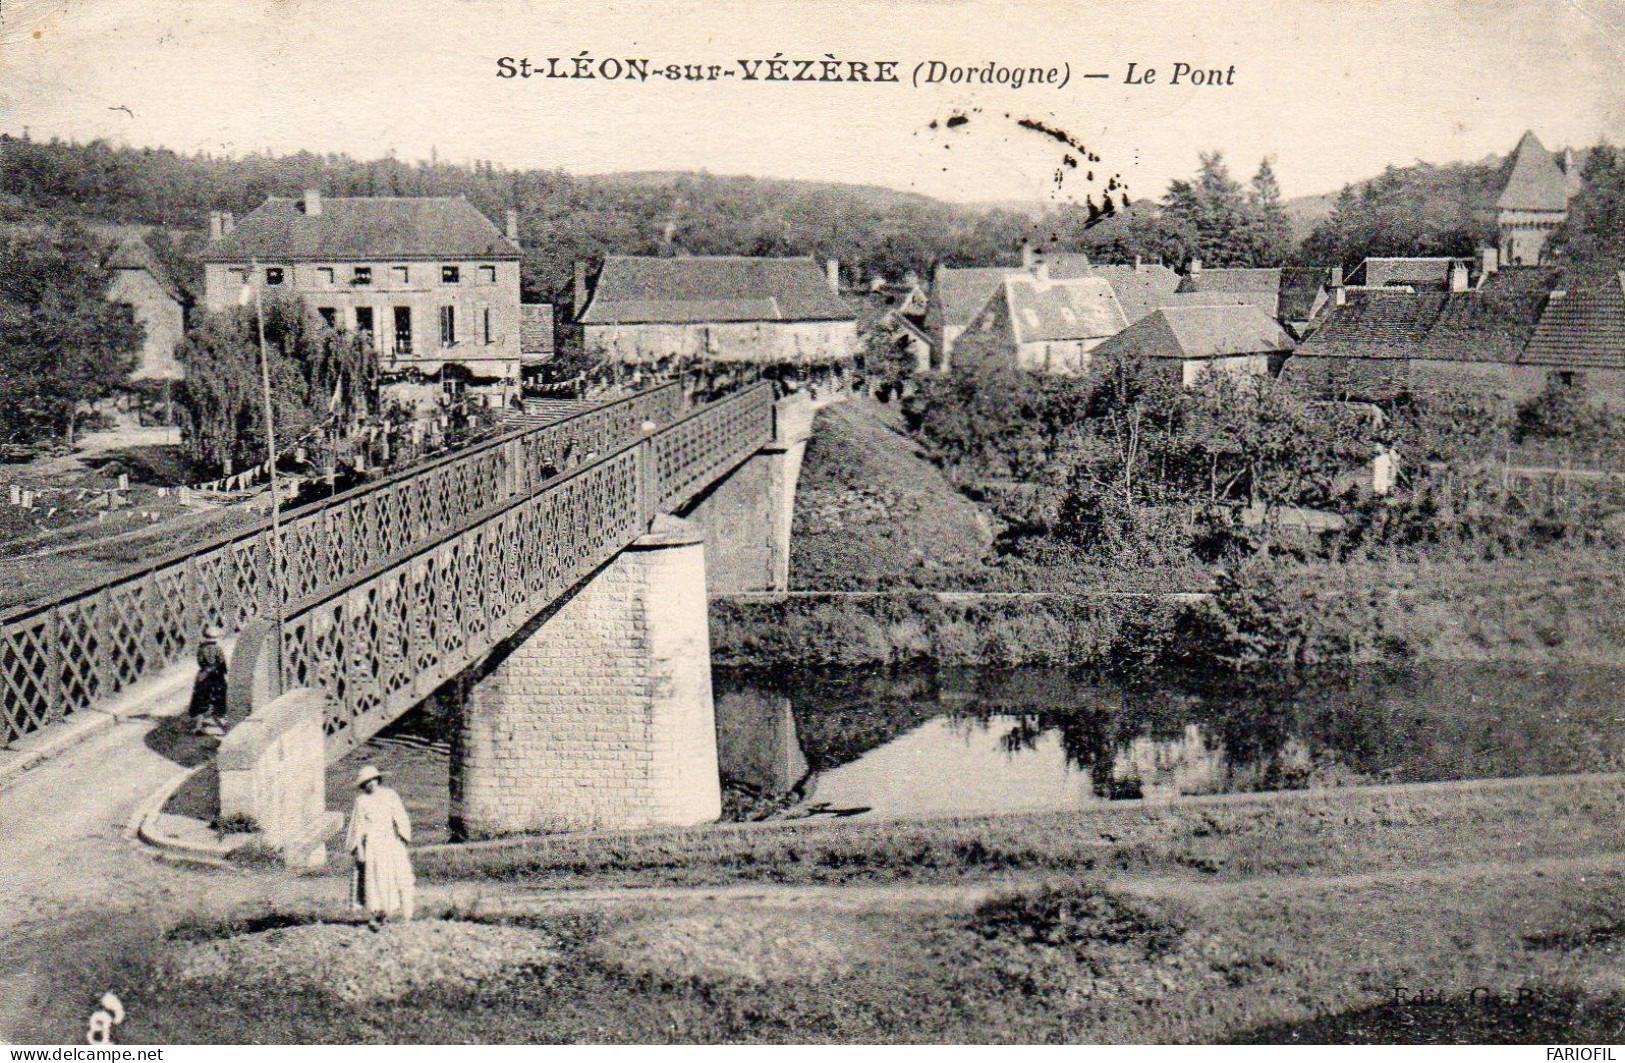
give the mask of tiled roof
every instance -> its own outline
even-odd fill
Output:
[[[1521,360],[1529,364],[1563,366],[1625,368],[1625,272],[1598,288],[1572,291],[1550,298]]]
[[[854,312],[830,289],[824,269],[811,258],[770,258],[719,256],[671,258],[610,256],[605,262],[588,305],[578,320],[586,324],[680,323],[771,321],[855,320]]]
[[[1574,184],[1558,165],[1556,160],[1532,132],[1526,132],[1517,145],[1506,168],[1506,182],[1494,205],[1501,210],[1566,211]]]
[[[1499,295],[1528,294],[1544,295],[1560,285],[1564,271],[1561,267],[1549,266],[1502,266],[1484,278],[1478,289],[1484,292]]]
[[[450,197],[323,197],[319,213],[306,213],[302,200],[273,196],[237,223],[233,231],[208,245],[202,257],[206,261],[357,261],[463,259],[519,259],[521,251],[494,225],[462,196]]]
[[[1475,291],[1458,292],[1348,291],[1345,306],[1335,307],[1316,331],[1296,351],[1302,357],[1385,359],[1421,358],[1452,361],[1515,362],[1534,329],[1544,297],[1530,294],[1498,295]]]
[[[944,325],[949,328],[963,328],[976,318],[988,301],[999,289],[1004,277],[1014,271],[1000,267],[957,268],[943,267],[937,270],[929,298],[940,307]]]
[[[1214,306],[1175,306],[1160,309],[1101,344],[1094,352],[1100,356],[1137,355],[1150,358],[1193,359],[1240,355],[1290,352],[1293,348],[1292,338],[1276,321],[1252,304]]]
[[[1101,276],[1109,282],[1129,324],[1137,321],[1161,305],[1177,291],[1180,279],[1178,274],[1166,267],[1156,266],[1137,268],[1131,265],[1098,265],[1092,267],[1088,275]]]
[[[1425,288],[1448,289],[1452,264],[1459,261],[1466,264],[1466,260],[1446,257],[1373,257],[1366,259],[1350,273],[1349,282],[1352,286],[1364,286],[1378,288],[1388,286],[1411,286],[1420,289]]]
[[[1178,290],[1182,293],[1230,294],[1242,296],[1269,317],[1278,317],[1281,270],[1277,268],[1216,268],[1185,275]]]
[[[1178,290],[1185,292],[1218,292],[1233,293],[1263,291],[1278,292],[1280,285],[1280,268],[1208,268],[1185,276]]]
[[[522,356],[543,357],[553,354],[554,349],[554,312],[551,304],[539,304],[521,303],[520,308],[520,350]]]
[[[1128,324],[1110,285],[1104,278],[1092,276],[1073,279],[1044,281],[1024,272],[1015,272],[1005,279],[1005,291],[1014,333],[1017,343],[1093,339],[1114,335]]]
[[[1048,266],[1050,276],[1055,279],[1076,279],[1090,274],[1095,268],[1086,253],[1068,252],[1053,252],[1037,251],[1034,256],[1034,265],[1043,264]]]
[[[1288,267],[1280,270],[1279,298],[1276,317],[1288,321],[1305,321],[1312,316],[1322,292],[1330,281],[1330,269],[1323,267]]]
[[[109,269],[120,269],[139,270],[147,272],[169,297],[178,303],[185,303],[184,296],[170,275],[144,240],[132,235],[119,241],[107,264]]]

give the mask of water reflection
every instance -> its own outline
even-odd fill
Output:
[[[800,744],[790,698],[786,695],[747,689],[718,692],[715,698],[719,767],[724,780],[764,793],[777,794],[791,790],[807,776],[808,763]]]
[[[901,674],[717,675],[718,717],[724,776],[768,793],[801,789],[800,811],[867,807],[885,813],[1063,808],[1133,798],[1164,800],[1199,794],[1608,769],[1622,765],[1622,672],[1579,669],[1541,671],[1461,665],[1332,677],[1288,688],[1229,686],[1186,676],[1132,684],[1109,683],[1086,673],[1046,668],[926,670]]]

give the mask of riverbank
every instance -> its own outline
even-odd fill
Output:
[[[722,667],[871,666],[933,660],[941,664],[1050,664],[1137,667],[1153,661],[1173,665],[1205,651],[1212,614],[1204,586],[1185,593],[1083,592],[1007,593],[905,590],[875,592],[815,591],[713,598],[711,606],[713,662]],[[1600,548],[1593,550],[1554,550],[1525,557],[1447,562],[1283,562],[1278,571],[1279,610],[1314,626],[1321,644],[1348,647],[1362,659],[1590,664],[1613,665],[1625,656],[1625,583],[1616,578],[1621,552]]]
[[[176,928],[125,963],[119,989],[131,1018],[119,1033],[129,1043],[212,1042],[1037,1042],[1614,1042],[1625,1029],[1614,954],[1625,913],[1625,855],[1617,851],[1625,786],[1618,777],[1562,779],[1229,802],[1062,817],[727,829],[568,839],[420,855],[425,919],[371,936],[327,902],[256,910]],[[388,979],[351,979],[329,961],[335,948],[380,957]],[[1429,991],[1427,1007],[1406,1000],[1404,987]]]
[[[1607,774],[1210,796],[1163,804],[1133,800],[1066,812],[855,821],[778,821],[699,828],[536,837],[489,844],[441,847],[421,853],[416,863],[425,880],[555,889],[600,886],[718,886],[750,883],[847,884],[881,882],[941,883],[984,882],[1013,874],[1072,877],[1092,871],[1235,881],[1261,875],[1344,874],[1498,859],[1595,855],[1618,850],[1625,817],[1625,774]]]

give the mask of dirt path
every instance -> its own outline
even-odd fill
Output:
[[[342,891],[343,881],[237,871],[205,873],[162,862],[124,834],[138,807],[181,769],[146,744],[151,720],[132,720],[115,726],[15,780],[0,793],[0,1042],[19,1039],[54,1015],[90,1013],[93,1004],[52,998],[55,985],[75,981],[72,975],[107,961],[128,942],[188,918],[224,916],[243,905],[302,903]]]
[[[970,908],[1002,892],[1041,881],[1056,882],[1055,876],[1025,876],[998,881],[962,884],[898,884],[822,886],[754,884],[733,886],[539,890],[433,883],[419,891],[429,905],[477,913],[525,913],[611,905],[734,906],[862,911],[911,907]],[[1249,897],[1279,897],[1335,890],[1365,889],[1419,883],[1459,883],[1511,875],[1550,876],[1625,870],[1625,851],[1580,857],[1516,861],[1487,861],[1413,869],[1333,875],[1272,876],[1236,881],[1126,875],[1105,878],[1114,889],[1149,898],[1173,898],[1195,904],[1223,903]]]

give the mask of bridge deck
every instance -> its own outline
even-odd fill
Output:
[[[0,623],[0,733],[7,742],[100,701],[183,658],[211,622],[232,629],[279,612],[284,619],[284,675],[287,682],[323,685],[330,697],[329,732],[342,744],[398,715],[447,675],[470,662],[547,604],[507,623],[540,593],[561,593],[645,530],[656,514],[677,506],[764,443],[772,431],[772,390],[761,384],[683,416],[680,385],[672,384],[599,406],[546,426],[524,429],[289,514],[274,550],[268,522],[7,614]]]

